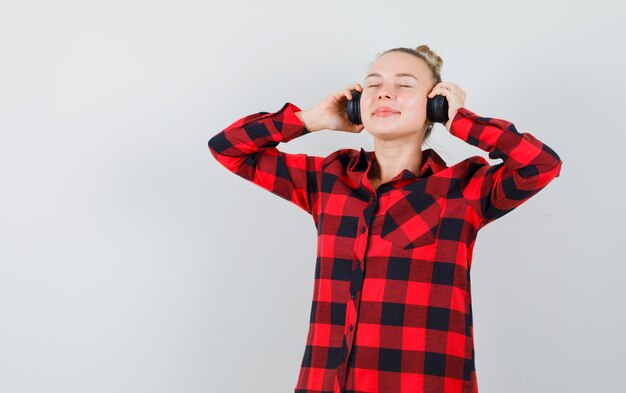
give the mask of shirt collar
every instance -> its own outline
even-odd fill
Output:
[[[404,169],[391,180],[410,179],[421,177],[427,177],[447,168],[447,163],[431,148],[422,151],[422,165],[420,171],[420,177],[408,169]],[[376,159],[374,151],[367,151],[361,148],[359,152],[351,158],[347,168],[348,174],[358,185],[362,177],[368,173]]]

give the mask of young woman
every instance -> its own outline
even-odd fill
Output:
[[[262,112],[242,117],[209,140],[210,153],[228,170],[299,206],[312,216],[318,232],[316,267],[309,330],[295,392],[478,392],[474,353],[470,273],[475,238],[481,228],[522,204],[560,174],[561,162],[559,155],[529,133],[519,133],[510,121],[479,116],[464,107],[465,93],[457,84],[440,81],[441,58],[424,45],[415,49],[393,48],[379,55],[369,67],[363,86],[354,83],[305,111],[288,102],[277,112]],[[472,156],[450,167],[433,149],[421,149],[434,124],[427,118],[427,100],[437,95],[444,95],[448,103],[448,119],[444,126],[451,134],[489,153],[491,159],[503,159],[498,165],[490,165],[482,156]],[[373,136],[374,151],[342,148],[325,157],[284,153],[275,146],[301,136],[325,129],[358,133],[365,129]],[[353,89],[361,92],[362,125],[351,124],[345,111]]]

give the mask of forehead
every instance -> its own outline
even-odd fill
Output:
[[[367,71],[366,76],[373,73],[381,74],[384,77],[390,77],[399,73],[409,73],[413,75],[419,80],[431,79],[432,77],[430,69],[423,60],[411,54],[400,52],[389,52],[377,58],[370,66]]]

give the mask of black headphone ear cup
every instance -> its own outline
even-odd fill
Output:
[[[351,90],[352,99],[347,101],[347,114],[348,120],[352,123],[356,125],[360,125],[362,123],[360,107],[360,99],[361,93],[357,90]]]
[[[448,108],[448,102],[445,96],[441,95],[437,95],[434,97],[428,99],[427,104],[427,117],[429,121],[434,122],[446,123],[449,120],[448,115],[449,106]]]

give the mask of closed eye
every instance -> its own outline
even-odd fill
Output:
[[[400,87],[412,87],[414,86],[406,85],[397,85]],[[368,85],[370,86],[366,86],[366,88],[369,87],[376,87],[380,85]]]

